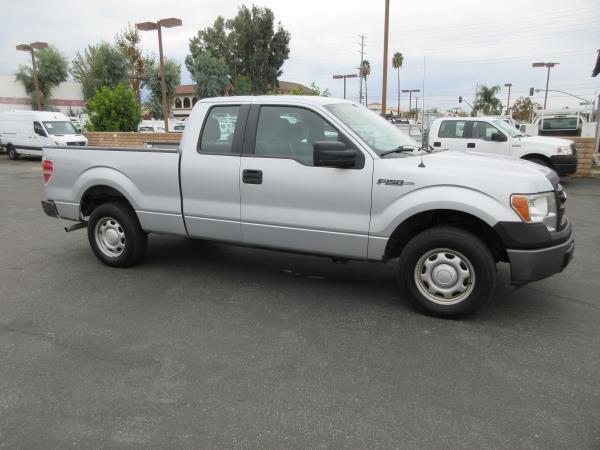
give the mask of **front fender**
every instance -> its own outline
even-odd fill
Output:
[[[407,219],[419,213],[434,210],[454,210],[470,214],[482,220],[492,227],[499,221],[521,221],[516,213],[509,206],[507,197],[505,205],[489,195],[477,190],[451,185],[439,185],[414,190],[396,199],[392,203],[378,207],[376,199],[373,200],[374,205],[371,219],[370,236],[384,238],[389,238],[395,229]]]

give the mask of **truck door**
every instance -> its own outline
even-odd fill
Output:
[[[368,235],[370,218],[373,158],[359,149],[359,160],[354,167],[345,169],[314,166],[313,153],[313,142],[328,140],[338,140],[345,143],[347,148],[358,148],[314,109],[296,106],[272,105],[253,105],[248,121],[240,170],[241,184],[241,217],[243,241],[248,244],[320,254],[337,255],[341,257],[362,258],[367,257]]]
[[[484,121],[473,121],[467,142],[467,151],[498,155],[508,155],[511,147],[508,138],[497,128],[491,123]],[[504,142],[493,141],[491,136],[495,133],[499,133],[506,138]]]
[[[180,166],[180,176],[182,199],[182,209],[188,234],[192,237],[224,241],[241,242],[240,213],[240,158],[244,127],[250,105],[230,104],[219,104],[212,106],[207,104],[205,112],[193,117],[204,118],[201,128],[194,132],[194,121],[190,120],[187,141],[182,142],[182,154]]]
[[[462,120],[442,120],[437,132],[437,136],[430,136],[429,141],[434,148],[465,151],[467,150],[467,144],[465,140],[470,122]]]

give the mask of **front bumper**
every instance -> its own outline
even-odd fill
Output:
[[[512,284],[520,285],[545,278],[562,271],[570,262],[574,253],[574,242],[571,238],[569,241],[552,247],[535,250],[507,250],[509,260],[511,269],[511,280]]]
[[[555,155],[550,157],[551,162],[553,170],[560,176],[565,176],[570,175],[576,172],[577,168],[577,157],[574,153],[573,155]]]

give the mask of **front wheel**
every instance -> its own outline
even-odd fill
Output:
[[[407,293],[412,303],[423,312],[440,317],[453,318],[465,317],[474,313],[490,299],[495,289],[496,277],[495,262],[489,248],[478,238],[470,232],[454,227],[436,227],[422,232],[413,238],[404,248],[400,257],[398,276],[401,285]]]
[[[123,203],[105,203],[94,209],[89,218],[88,225],[88,240],[93,251],[100,261],[109,266],[118,267],[129,267],[140,261],[144,254],[147,246],[147,234],[142,230],[134,211],[127,205]]]

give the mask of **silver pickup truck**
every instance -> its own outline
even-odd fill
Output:
[[[474,312],[494,295],[497,262],[510,263],[512,282],[518,285],[550,276],[563,270],[572,257],[574,247],[571,225],[564,212],[566,196],[554,171],[527,161],[498,156],[474,155],[459,151],[423,150],[415,152],[417,143],[381,117],[352,102],[324,97],[269,96],[212,98],[197,102],[186,125],[179,149],[68,148],[45,147],[42,162],[47,195],[42,207],[49,216],[78,221],[71,228],[85,228],[94,254],[108,266],[125,267],[138,263],[145,253],[148,233],[161,233],[327,256],[337,260],[398,261],[396,272],[401,283],[400,292],[426,313],[447,317],[464,316]]]

